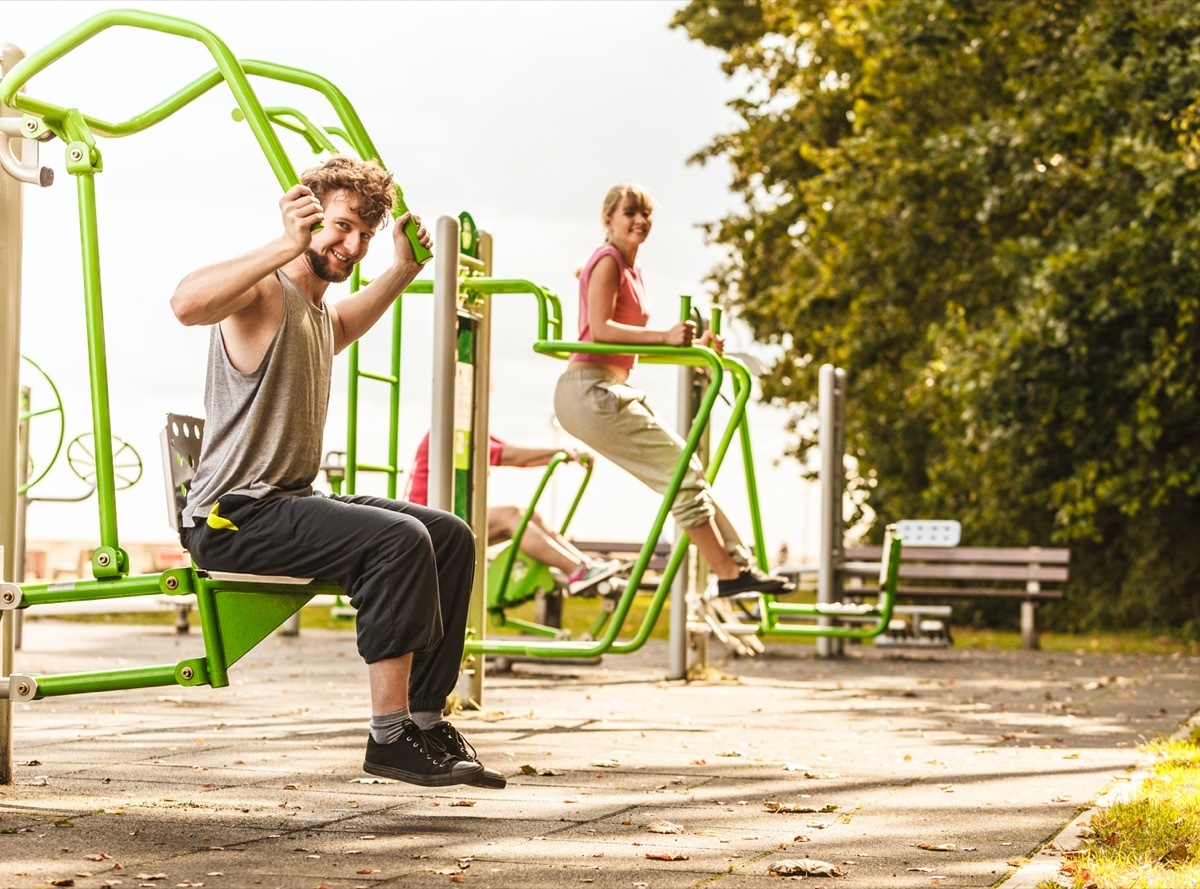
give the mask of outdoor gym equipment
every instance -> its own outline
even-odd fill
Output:
[[[494,626],[513,626],[529,631],[555,636],[558,630],[534,623],[507,619],[505,612],[507,608],[518,606],[533,599],[539,594],[552,594],[561,587],[549,567],[520,551],[520,544],[536,510],[536,506],[555,472],[566,460],[566,454],[561,452],[554,456],[546,466],[529,504],[523,512],[511,539],[493,557],[488,565],[487,606],[489,618]],[[557,531],[565,536],[591,476],[593,467],[591,459],[584,457],[583,464],[585,471],[567,515]]]
[[[29,492],[45,478],[62,452],[62,441],[65,434],[65,413],[57,386],[45,371],[29,358],[22,356],[27,365],[35,370],[52,395],[50,406],[36,408],[32,406],[32,385],[21,384],[20,409],[18,421],[18,491],[15,522],[15,553],[13,577],[18,584],[25,581],[27,511],[30,503],[65,503],[82,502],[96,491],[95,451],[91,432],[78,435],[67,444],[66,455],[68,466],[74,475],[89,486],[86,490],[74,496],[33,496]],[[36,477],[28,478],[34,467],[30,449],[33,421],[45,416],[58,417],[58,425],[53,454]],[[115,486],[117,491],[132,487],[141,478],[142,462],[135,448],[114,436],[112,449]],[[14,615],[15,621],[13,647],[19,649],[22,645],[20,611]]]
[[[754,541],[760,568],[766,568],[763,540],[745,409],[750,393],[751,374],[744,364],[733,357],[723,357],[707,347],[643,346],[634,347],[624,344],[566,342],[561,339],[561,321],[552,334],[549,325],[540,320],[538,341],[533,346],[538,353],[564,358],[574,351],[598,354],[636,354],[642,362],[704,367],[710,377],[686,438],[684,450],[641,549],[601,636],[590,640],[509,638],[469,639],[466,646],[469,652],[488,655],[535,657],[593,657],[608,653],[629,653],[641,647],[649,637],[690,544],[686,534],[681,535],[647,607],[646,615],[633,638],[622,640],[618,638],[645,573],[675,497],[706,428],[727,370],[734,380],[734,400],[731,417],[706,468],[706,479],[712,484],[735,435],[740,435],[751,507]],[[820,628],[821,632],[837,634],[866,634],[871,628]],[[886,608],[894,588],[894,577],[888,576],[881,583]],[[884,570],[891,572],[898,557],[900,541],[896,538],[894,555],[890,549]],[[681,318],[688,319],[692,311],[689,297],[681,300]],[[560,317],[561,313],[548,307],[541,314],[541,318]],[[720,331],[720,310],[713,317],[713,331]]]
[[[24,459],[28,461],[21,471],[27,473],[25,480],[18,485],[17,495],[24,495],[47,475],[59,456],[65,435],[65,415],[59,391],[51,378],[36,362],[22,354],[21,360],[38,375],[52,395],[50,406],[34,408],[31,399],[32,385],[22,383],[23,402],[18,417],[18,425],[26,425],[40,417],[57,417],[57,432],[53,437],[55,441],[52,454],[38,472],[30,454],[24,453]],[[38,473],[31,478],[27,475],[34,472]]]
[[[100,524],[100,544],[91,556],[94,579],[65,584],[0,584],[0,613],[5,617],[38,604],[153,595],[195,595],[203,633],[204,655],[174,664],[132,667],[86,673],[38,677],[17,674],[0,677],[0,698],[23,700],[78,693],[169,685],[228,685],[228,668],[317,593],[339,593],[337,586],[306,579],[264,578],[210,574],[194,567],[172,569],[156,575],[130,576],[128,555],[120,546],[114,495],[117,488],[113,440],[111,435],[94,178],[103,168],[95,136],[131,136],[164,120],[219,83],[226,83],[281,187],[286,190],[299,182],[266,112],[248,83],[247,70],[281,79],[305,80],[296,70],[257,61],[241,65],[222,41],[208,29],[182,19],[132,10],[115,10],[96,15],[17,64],[0,81],[0,103],[24,113],[20,129],[25,138],[41,140],[56,136],[66,144],[66,169],[77,181],[93,423],[94,472]],[[118,123],[105,122],[75,109],[59,106],[21,92],[31,77],[96,34],[112,26],[128,26],[196,40],[210,52],[217,67],[139,115]],[[336,109],[347,137],[362,155],[377,156],[350,104],[324,80],[314,77],[306,81],[325,92]],[[404,211],[398,188],[398,210]],[[415,225],[409,239],[415,242]]]
[[[754,547],[760,568],[767,569],[747,411],[753,376],[745,363],[734,356],[720,356],[705,347],[643,347],[598,343],[569,343],[550,338],[550,327],[542,325],[534,350],[561,358],[574,351],[607,354],[637,354],[645,363],[673,363],[696,368],[709,379],[693,418],[679,464],[620,596],[606,605],[584,640],[572,640],[558,627],[507,618],[503,609],[525,599],[519,590],[509,594],[505,572],[520,564],[511,546],[504,559],[492,565],[488,604],[493,624],[512,626],[541,638],[468,639],[468,652],[499,656],[583,658],[634,651],[648,639],[689,546],[686,533],[680,537],[650,599],[643,622],[632,639],[617,639],[639,588],[686,468],[705,431],[724,376],[731,378],[733,391],[730,415],[706,468],[706,479],[712,483],[735,437],[739,440],[749,503]],[[729,601],[692,593],[689,603],[692,616],[686,628],[694,633],[711,633],[737,646],[737,636],[785,635],[822,639],[864,639],[878,635],[888,629],[893,612],[900,551],[905,535],[921,535],[921,525],[911,522],[903,535],[889,528],[877,600],[871,603],[842,603],[828,598],[812,603],[783,602],[770,595],[751,595],[758,606],[757,618],[737,621],[728,615]],[[526,589],[536,586],[538,563],[525,562]],[[686,320],[693,314],[689,297],[682,297],[680,316]],[[713,309],[711,329],[720,334],[721,311]],[[760,644],[739,646],[743,654],[762,650]],[[545,317],[558,317],[557,306],[543,313]],[[578,495],[570,513],[578,507]]]

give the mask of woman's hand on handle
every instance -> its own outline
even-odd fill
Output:
[[[664,344],[678,346],[690,346],[694,338],[696,326],[694,321],[688,320],[679,322],[664,332]]]
[[[724,355],[724,341],[722,337],[711,330],[706,330],[697,341],[696,345],[705,346],[710,348],[719,355]]]

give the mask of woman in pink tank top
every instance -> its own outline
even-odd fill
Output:
[[[562,428],[601,455],[618,464],[655,491],[666,492],[685,447],[682,438],[651,409],[642,392],[626,384],[637,357],[631,354],[573,354],[555,390],[555,410]],[[606,242],[593,253],[579,274],[579,341],[643,345],[691,346],[695,337],[695,322],[682,320],[667,328],[649,327],[649,305],[637,256],[650,231],[653,203],[645,191],[634,185],[622,184],[610,189],[604,201],[601,218]],[[690,536],[716,576],[716,595],[727,596],[755,592],[782,594],[795,588],[784,578],[765,574],[751,563],[750,554],[715,501],[695,455],[672,507],[673,518]],[[723,341],[708,331],[695,342],[722,352]]]

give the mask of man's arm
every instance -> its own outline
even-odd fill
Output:
[[[618,296],[619,270],[616,259],[608,254],[599,259],[593,269],[588,285],[588,321],[593,339],[598,342],[638,345],[690,345],[695,329],[694,321],[682,321],[665,330],[617,322],[614,318]]]
[[[272,273],[306,251],[311,240],[311,227],[324,218],[321,206],[310,190],[301,184],[288,191],[279,202],[285,230],[280,237],[246,254],[198,269],[182,279],[171,299],[171,307],[180,322],[189,326],[219,323],[231,315],[245,310],[261,297],[261,283]]]
[[[334,350],[339,352],[364,335],[379,319],[420,272],[424,264],[415,260],[411,246],[403,232],[404,226],[411,214],[405,213],[393,222],[394,253],[395,259],[391,267],[367,286],[330,307],[334,331]],[[417,224],[419,242],[428,249],[432,246],[432,239],[418,217],[413,217]]]

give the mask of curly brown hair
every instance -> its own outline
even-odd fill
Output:
[[[377,228],[385,224],[394,206],[395,190],[392,174],[374,162],[366,162],[344,155],[335,155],[317,166],[304,171],[301,175],[301,182],[313,191],[318,200],[324,204],[327,196],[338,190],[345,190],[357,199],[357,206],[353,209],[365,222]]]

